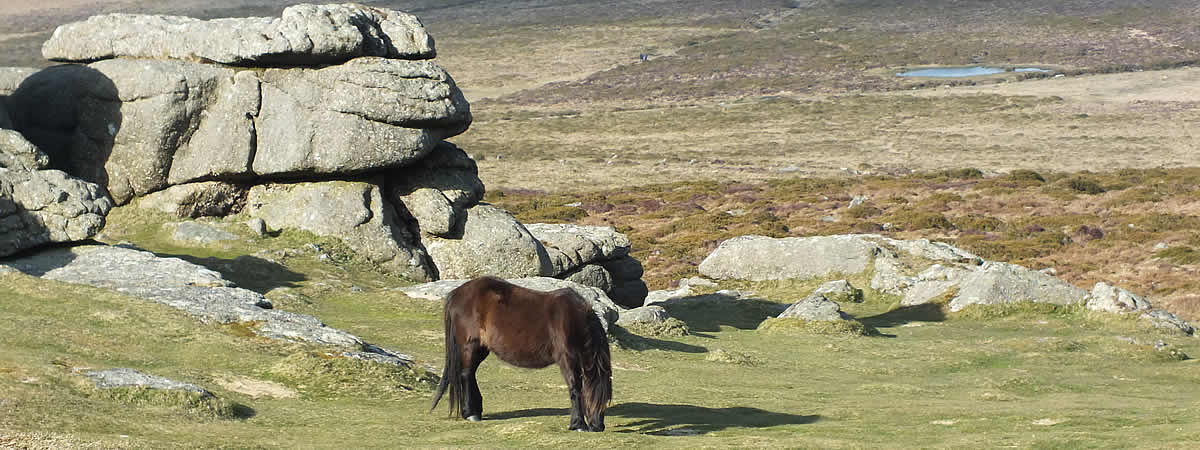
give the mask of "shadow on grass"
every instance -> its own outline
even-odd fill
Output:
[[[687,323],[689,330],[695,332],[720,332],[722,325],[744,330],[756,329],[763,320],[776,316],[785,310],[788,305],[757,298],[741,298],[734,296],[717,293],[680,298],[654,303],[665,308],[669,315]]]
[[[704,353],[708,352],[708,348],[678,342],[637,335],[619,326],[614,326],[610,330],[613,336],[613,343],[621,348],[640,351],[649,350],[656,350],[673,351],[689,353]],[[705,337],[711,337],[711,335]]]
[[[233,418],[243,420],[249,419],[254,417],[257,413],[254,409],[250,407],[243,404],[237,403],[233,403],[231,410]]]
[[[820,415],[800,415],[773,412],[750,407],[711,408],[693,405],[671,404],[655,404],[636,402],[628,402],[609,407],[607,416],[636,419],[627,424],[619,424],[609,421],[610,429],[615,432],[671,436],[676,435],[697,435],[732,428],[761,428],[783,425],[811,424],[819,420]],[[484,419],[501,420],[521,418],[562,416],[566,420],[569,413],[568,408],[533,408],[488,414]]]
[[[303,281],[307,279],[305,275],[291,270],[280,264],[256,256],[245,255],[230,259],[211,257],[202,258],[183,254],[165,254],[159,253],[159,257],[174,257],[221,273],[222,277],[234,283],[238,287],[264,294],[275,288],[283,287],[290,288],[298,286],[297,282]]]
[[[800,415],[773,412],[751,407],[710,408],[701,406],[677,404],[656,404],[636,402],[617,404],[607,410],[609,415],[626,418],[639,419],[627,424],[616,426],[618,432],[637,433],[657,435],[689,435],[702,434],[732,428],[761,428],[781,425],[812,424],[821,418],[817,415]]]
[[[943,305],[932,303],[923,304],[903,307],[877,315],[857,319],[862,323],[875,328],[900,326],[912,322],[940,322],[946,320],[946,313]]]

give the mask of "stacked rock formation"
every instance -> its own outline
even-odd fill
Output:
[[[470,106],[448,73],[436,64],[434,42],[415,15],[355,4],[305,5],[287,7],[280,18],[240,18],[205,20],[171,16],[108,14],[59,27],[42,48],[45,58],[71,63],[40,70],[0,70],[0,88],[13,128],[44,154],[39,161],[28,149],[5,151],[0,164],[47,167],[60,170],[106,190],[115,205],[135,203],[189,217],[246,214],[272,229],[293,228],[344,240],[349,247],[390,272],[419,281],[490,274],[508,278],[573,275],[568,272],[608,261],[623,261],[622,284],[598,277],[597,287],[621,292],[639,305],[640,270],[629,269],[627,238],[622,247],[567,265],[555,265],[544,243],[504,210],[481,202],[484,190],[472,158],[446,139],[466,131],[471,122]],[[0,202],[0,215],[9,210]]]
[[[104,226],[106,215],[113,205],[100,186],[73,177],[61,171],[48,169],[49,157],[12,128],[7,109],[0,103],[0,258],[47,243],[76,241],[91,238]]]

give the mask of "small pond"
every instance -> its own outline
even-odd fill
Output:
[[[998,67],[975,66],[973,67],[959,67],[935,68],[914,70],[897,73],[898,76],[905,77],[926,77],[949,78],[966,77],[1004,73],[1006,69]],[[1012,70],[1016,72],[1048,72],[1050,70],[1033,67],[1020,67]]]

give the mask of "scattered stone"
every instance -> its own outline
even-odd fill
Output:
[[[855,287],[845,280],[838,280],[825,283],[816,289],[812,295],[820,295],[829,300],[835,302],[848,302],[859,303],[863,302],[863,291]]]
[[[1161,309],[1155,309],[1143,313],[1140,317],[1151,322],[1156,328],[1178,331],[1186,335],[1194,336],[1194,328],[1187,322],[1181,319],[1169,312]]]
[[[864,204],[870,197],[863,195],[857,195],[859,196],[854,196],[848,205],[848,208],[853,208]]]
[[[820,321],[828,321],[845,320],[849,317],[842,312],[838,303],[830,300],[823,294],[814,292],[814,293],[803,299],[794,303],[781,313],[777,318],[789,318]]]
[[[1103,282],[1098,282],[1094,286],[1086,303],[1086,307],[1091,310],[1115,313],[1123,313],[1147,310],[1151,308],[1150,302],[1125,289],[1115,287]]]
[[[245,225],[257,236],[262,237],[267,235],[267,229],[266,224],[264,220],[260,218],[254,218],[245,222]]]
[[[625,327],[635,324],[645,324],[660,323],[666,321],[670,316],[663,307],[655,305],[651,305],[625,310],[620,312],[617,324]]]
[[[260,336],[276,339],[302,341],[365,352],[396,356],[396,354],[365,343],[358,337],[344,331],[328,327],[312,316],[271,309],[271,302],[258,293],[234,287],[217,272],[176,258],[161,258],[151,253],[127,248],[98,245],[83,245],[74,247],[51,249],[21,258],[3,261],[0,265],[11,267],[32,276],[114,290],[132,296],[164,304],[183,311],[205,322],[246,324],[249,330]]]
[[[212,393],[198,385],[174,381],[166,378],[150,375],[128,368],[117,368],[114,369],[87,371],[85,375],[93,380],[97,388],[104,389],[135,387],[150,389],[177,390],[192,392],[198,394],[202,397],[215,397]]]

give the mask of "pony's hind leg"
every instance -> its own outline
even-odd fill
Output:
[[[463,377],[466,393],[463,397],[462,416],[465,420],[476,422],[482,420],[482,396],[477,382],[476,373],[478,367],[489,354],[488,349],[476,341],[468,343],[463,354],[468,356],[468,360],[464,362],[461,377]]]
[[[578,365],[575,361],[570,361],[565,363],[560,363],[560,369],[568,387],[571,402],[570,413],[570,420],[568,430],[579,431],[590,431],[585,421],[584,416],[582,393],[582,374]]]

